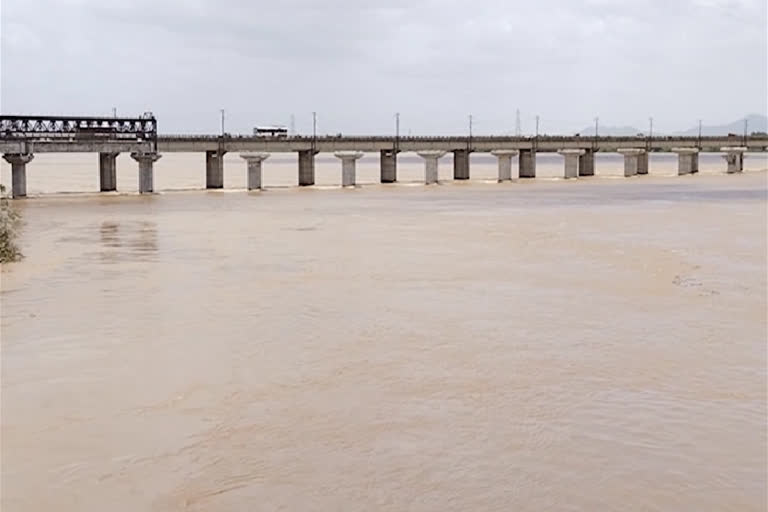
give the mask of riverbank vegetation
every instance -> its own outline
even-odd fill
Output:
[[[4,186],[0,185],[0,263],[5,263],[17,261],[23,256],[17,244],[17,236],[21,221],[19,213],[13,206],[6,195]]]

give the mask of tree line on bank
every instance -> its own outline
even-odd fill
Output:
[[[0,184],[0,263],[6,263],[21,260],[22,254],[16,241],[21,222],[19,213],[11,204],[6,195],[5,187]]]

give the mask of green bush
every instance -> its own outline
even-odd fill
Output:
[[[0,184],[0,263],[4,263],[21,260],[22,254],[16,243],[16,239],[21,220],[18,212],[10,203],[5,193],[5,187]]]

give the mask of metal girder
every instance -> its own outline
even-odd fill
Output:
[[[157,123],[154,115],[148,112],[139,117],[131,118],[103,117],[28,116],[24,115],[0,115],[0,140],[22,140],[30,142],[70,139],[86,140],[90,139],[103,140],[136,140],[157,142]]]

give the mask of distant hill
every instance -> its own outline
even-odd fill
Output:
[[[752,114],[745,117],[727,124],[719,125],[702,125],[702,135],[706,136],[713,135],[725,135],[729,133],[739,134],[743,134],[744,128],[744,120],[747,119],[747,125],[748,133],[757,132],[768,132],[768,116],[756,114]],[[675,133],[675,135],[698,135],[699,129],[697,125],[687,130]]]
[[[756,114],[752,114],[745,117],[727,124],[719,125],[702,125],[702,135],[706,136],[713,135],[725,135],[729,133],[743,134],[744,128],[744,120],[746,119],[748,124],[747,128],[749,133],[758,132],[768,132],[768,117],[763,115]],[[640,129],[629,126],[599,126],[599,135],[604,136],[633,136],[641,133],[646,134],[648,128]],[[697,125],[684,131],[679,131],[671,133],[659,132],[654,131],[654,135],[670,135],[697,136],[699,129]],[[594,135],[594,125],[583,128],[579,133],[582,136],[589,136]]]

